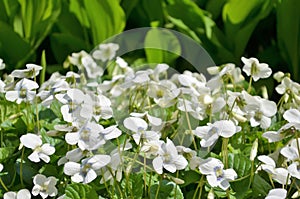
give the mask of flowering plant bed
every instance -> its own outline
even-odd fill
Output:
[[[296,197],[300,195],[299,185],[300,173],[299,169],[300,85],[289,78],[289,74],[275,73],[273,77],[279,82],[275,90],[281,97],[277,104],[269,99],[265,87],[261,90],[253,88],[253,82],[272,76],[272,71],[267,64],[261,63],[255,58],[242,58],[243,65],[241,69],[232,64],[227,64],[208,68],[208,72],[213,77],[209,79],[202,74],[189,72],[168,74],[169,66],[165,64],[157,64],[154,68],[135,71],[121,57],[114,57],[119,45],[111,43],[102,45],[90,55],[84,52],[74,53],[68,59],[69,64],[78,68],[63,75],[56,72],[45,82],[37,83],[38,75],[44,72],[44,68],[34,64],[27,64],[26,69],[16,70],[0,81],[1,121],[0,131],[1,195],[5,198],[114,198],[277,198]],[[110,70],[110,74],[105,74],[105,66]],[[244,79],[243,70],[249,81]],[[5,68],[1,59],[0,67]]]

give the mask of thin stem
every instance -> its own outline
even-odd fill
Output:
[[[20,178],[21,186],[24,187],[23,178],[23,166],[24,154],[25,148],[23,145],[22,150],[21,158],[20,167]]]
[[[159,192],[161,183],[162,181],[162,176],[160,176],[160,179],[157,189],[155,196],[155,199],[159,198],[158,197]]]
[[[5,190],[7,193],[9,191],[7,187],[4,182],[3,182],[1,178],[0,179],[0,183],[1,185]]]
[[[189,133],[193,134],[192,133],[192,129],[190,121],[187,110],[185,100],[183,97],[183,102],[185,110],[185,115],[187,120],[189,131]],[[195,141],[194,136],[193,137],[193,144],[196,151],[197,149],[197,145]]]
[[[223,162],[226,169],[228,168],[228,147],[227,149],[229,138],[223,138],[222,146],[222,150]]]
[[[251,91],[252,81],[253,77],[251,76],[250,75],[249,85],[247,91],[249,94]]]

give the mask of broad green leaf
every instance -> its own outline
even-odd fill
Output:
[[[89,20],[92,36],[93,43],[95,46],[99,44],[108,38],[122,32],[125,26],[125,21],[126,19],[124,11],[120,5],[118,0],[104,0],[100,1],[92,0],[82,0]]]
[[[97,193],[92,188],[90,185],[82,184],[78,183],[76,184],[68,184],[65,190],[66,198],[69,199],[87,199],[98,198]]]
[[[227,49],[232,51],[236,59],[239,59],[242,55],[251,35],[259,21],[266,17],[270,12],[273,7],[274,0],[267,0],[263,1],[259,0],[246,1],[236,0],[229,0],[224,6],[222,16],[224,22],[224,26],[226,38],[227,39],[223,41],[230,41],[226,44],[224,43]]]
[[[18,34],[14,32],[12,28],[6,24],[0,21],[0,57],[5,60],[6,64],[10,67],[14,67],[17,63],[20,60],[27,55],[31,48],[29,44],[21,38]]]
[[[250,176],[242,180],[231,182],[230,185],[233,190],[235,193],[235,197],[240,199],[245,198],[247,198],[245,197],[252,193],[252,191],[253,190],[249,189],[249,186]]]
[[[179,42],[176,36],[171,32],[167,30],[165,30],[153,28],[153,29],[149,30],[146,36],[145,41],[145,51],[147,59],[149,63],[171,63],[176,60],[175,59],[179,57],[181,53],[181,47]]]
[[[70,1],[70,12],[74,13],[79,21],[81,25],[86,27],[89,28],[90,26],[89,20],[87,15],[87,11],[88,10],[84,9],[84,5],[83,5],[82,1],[76,0],[72,0],[74,1]]]
[[[293,78],[299,81],[300,79],[300,68],[299,70],[300,59],[300,12],[299,14],[300,1],[293,1],[281,0],[277,6],[277,32],[278,44],[282,55],[285,60],[288,64]]]
[[[201,40],[201,36],[204,37],[211,38],[212,30],[212,28],[215,24],[213,20],[206,15],[207,13],[197,6],[197,4],[191,0],[168,0],[168,4],[166,6],[166,10],[171,17],[179,19],[192,30],[196,32],[200,37]]]
[[[160,198],[167,199],[174,199],[172,198],[182,199],[184,198],[183,194],[179,186],[174,183],[175,182],[170,182],[166,180],[162,180],[160,186],[159,184],[155,184],[150,187],[150,199]]]
[[[246,157],[241,154],[235,154],[229,153],[228,156],[228,167],[231,168],[232,168],[237,172],[238,178],[245,176],[249,174],[251,169],[251,163],[250,159]]]
[[[268,194],[269,190],[273,189],[272,188],[272,186],[260,176],[257,173],[256,175],[255,173],[254,178],[252,185],[253,195],[254,198],[266,196]]]

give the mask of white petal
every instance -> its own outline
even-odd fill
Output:
[[[18,95],[18,91],[7,91],[5,97],[8,101],[12,101],[12,102],[16,100],[16,98],[17,100],[19,96]]]
[[[237,172],[236,174],[235,170],[231,169],[225,169],[227,170],[223,170],[224,176],[224,178],[231,180],[235,180],[233,179],[237,178]]]
[[[79,140],[79,133],[68,133],[65,135],[65,139],[68,144],[73,145],[77,144]]]
[[[258,155],[258,160],[259,160],[265,164],[272,166],[274,169],[276,166],[275,161],[271,158],[268,156],[264,155],[260,155],[259,157]]]
[[[92,168],[95,170],[97,170],[105,166],[111,161],[111,157],[108,155],[94,155],[94,156],[90,158],[88,162],[91,162],[92,164]]]
[[[223,164],[219,159],[213,158],[209,158],[201,162],[201,163],[199,167],[200,172],[205,175],[212,174],[214,174],[214,168],[219,167],[220,167],[222,170],[224,166]]]
[[[270,141],[270,143],[279,141],[283,139],[283,136],[279,133],[281,132],[272,131],[268,131],[264,133],[263,133],[262,137],[266,138],[266,140],[267,138],[269,143]]]
[[[27,158],[33,162],[40,162],[40,158],[38,152],[36,152],[34,151],[31,155],[27,156],[29,157]]]
[[[219,186],[219,182],[216,176],[214,175],[208,175],[206,176],[208,183],[213,187],[215,187]]]
[[[50,161],[50,157],[47,155],[43,153],[39,153],[39,158],[43,160],[45,163],[49,163]]]
[[[95,178],[96,180],[97,176],[96,172],[92,169],[90,169],[87,173],[84,179],[83,183],[87,183],[85,184],[92,182]]]
[[[30,194],[29,190],[25,189],[22,189],[18,191],[17,195],[17,199],[30,199],[31,198],[31,194]]]
[[[281,149],[280,153],[284,156],[289,160],[295,160],[299,158],[299,156],[298,152],[295,148],[291,147],[285,147]]]
[[[75,174],[71,177],[71,179],[72,181],[78,183],[85,181],[84,180],[83,176],[78,173],[77,173]]]
[[[126,118],[123,123],[126,128],[134,132],[137,132],[141,129],[146,130],[148,126],[146,122],[142,119],[141,118],[129,117],[130,118]]]
[[[296,109],[289,109],[291,110],[287,110],[284,114],[283,116],[285,120],[286,120],[291,123],[300,123],[300,112]]]
[[[265,199],[285,199],[287,195],[287,190],[280,188],[277,188],[270,190],[268,194]]]
[[[11,191],[10,192],[6,192],[4,195],[4,199],[16,199],[17,194],[15,192]]]
[[[228,120],[220,120],[222,121],[218,121],[213,124],[213,126],[217,128],[220,136],[227,138],[228,138],[235,134],[236,132],[236,127],[234,123],[232,121]]]
[[[75,175],[75,174],[80,172],[80,167],[82,166],[78,163],[72,162],[67,162],[64,166],[64,172],[65,174],[70,176]]]
[[[33,181],[35,185],[43,185],[46,181],[47,180],[46,176],[45,176],[41,174],[37,174],[36,176],[35,174]]]
[[[157,157],[153,159],[152,164],[154,169],[158,174],[162,174],[163,172],[163,159],[161,157]]]
[[[164,163],[163,166],[166,170],[172,173],[175,173],[176,172],[176,168],[175,164],[171,163]]]
[[[187,160],[181,155],[180,155],[178,156],[177,156],[175,161],[174,162],[178,171],[179,170],[185,169],[188,164]]]
[[[55,148],[54,147],[47,143],[45,144],[43,144],[41,148],[43,153],[47,155],[51,155],[55,153]]]

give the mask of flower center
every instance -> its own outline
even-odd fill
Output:
[[[101,106],[97,105],[96,105],[92,108],[94,108],[93,111],[94,114],[96,115],[100,115],[101,113]]]
[[[89,128],[85,128],[81,131],[80,138],[83,140],[88,140],[90,135],[90,129]]]
[[[215,174],[217,178],[218,181],[222,179],[223,177],[223,173],[224,175],[223,170],[220,166],[218,166],[214,168]]]
[[[22,98],[26,98],[27,94],[27,89],[26,88],[22,88],[19,92],[19,97]]]

